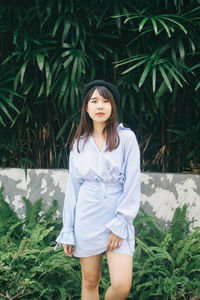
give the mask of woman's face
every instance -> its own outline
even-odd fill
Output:
[[[91,97],[88,102],[86,110],[93,121],[93,123],[106,123],[106,122],[109,118],[111,116],[112,110],[112,106],[109,100],[107,99],[106,99],[100,95],[97,89],[93,92],[93,93]]]

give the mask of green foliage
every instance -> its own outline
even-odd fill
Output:
[[[148,299],[164,300],[187,299],[200,295],[200,238],[200,227],[196,228],[192,231],[189,230],[189,226],[192,222],[187,221],[186,210],[186,204],[181,208],[176,209],[170,226],[168,230],[163,227],[153,220],[152,217],[148,217],[144,211],[141,211],[141,215],[136,219],[136,226],[138,230],[136,241],[137,241],[137,245],[134,258],[133,275],[133,288],[132,299],[137,299],[141,300]],[[143,223],[142,228],[146,227],[146,233],[144,229],[140,232],[141,224]],[[155,233],[156,232],[157,239],[154,238]],[[153,237],[148,238],[147,234]],[[155,230],[155,226],[158,228]]]
[[[200,126],[199,117],[197,113],[191,121],[192,122],[185,121],[187,122],[183,122],[183,120],[175,126],[171,126],[171,128],[167,131],[173,134],[172,144],[173,143],[179,143],[180,147],[183,149],[182,152],[184,155],[183,157],[185,162],[190,159],[190,164],[185,169],[188,173],[191,169],[198,174],[198,170],[200,158],[200,151],[199,153],[200,145]]]
[[[38,200],[34,205],[28,199],[24,199],[26,206],[26,216],[24,220],[17,216],[3,199],[2,188],[0,198],[0,276],[0,299],[27,299],[42,300],[47,299],[76,300],[80,299],[81,287],[81,274],[79,261],[75,258],[68,258],[61,249],[53,250],[56,238],[62,226],[62,220],[53,216],[57,206],[56,200],[47,212],[43,212],[42,199]],[[200,228],[196,227],[190,232],[190,223],[187,218],[186,205],[181,208],[177,208],[174,214],[173,219],[168,229],[160,225],[155,217],[149,217],[142,208],[135,221],[136,233],[136,249],[133,260],[133,282],[131,292],[127,299],[134,300],[174,300],[183,299],[188,300],[197,299],[200,294]],[[102,268],[102,276],[100,286],[100,299],[103,300],[104,294],[110,283],[109,272],[106,257],[103,255]]]
[[[118,108],[120,120],[132,128],[136,133],[142,152],[142,170],[147,171],[171,171],[182,172],[190,167],[189,171],[199,170],[200,148],[194,137],[199,135],[199,117],[200,113],[199,96],[200,89],[199,74],[199,35],[200,31],[199,2],[195,0],[153,1],[141,1],[113,0],[108,1],[46,0],[42,1],[34,0],[14,0],[10,1],[2,0],[0,10],[1,55],[0,60],[0,129],[0,166],[5,167],[19,167],[66,168],[68,164],[68,147],[80,118],[80,91],[83,85],[93,79],[101,78],[116,83],[121,95],[121,101]]]
[[[57,202],[54,201],[51,208],[46,212],[42,212],[42,199],[39,199],[33,206],[28,199],[24,199],[26,206],[26,219],[20,219],[3,199],[2,189],[1,188],[0,199],[0,221],[1,226],[0,237],[0,299],[54,299],[79,299],[80,295],[80,286],[81,280],[79,263],[77,259],[68,259],[62,250],[54,251],[55,241],[61,226],[61,219],[56,219],[53,217],[57,207]]]
[[[6,234],[10,228],[11,227],[20,221],[19,217],[17,215],[10,207],[8,203],[4,200],[3,195],[3,187],[1,187],[0,190],[0,236],[2,236]],[[17,237],[19,237],[20,233],[19,231],[18,233],[18,228],[16,228],[15,235]]]
[[[184,206],[181,208],[178,207],[175,211],[174,216],[171,223],[170,232],[172,235],[172,241],[175,243],[179,241],[179,240],[183,240],[185,236],[189,233],[189,227],[192,222],[189,222],[187,219],[186,214],[187,210],[186,212],[187,207],[185,203]]]

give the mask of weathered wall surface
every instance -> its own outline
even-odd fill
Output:
[[[141,204],[149,215],[154,215],[164,224],[168,224],[172,218],[175,209],[182,206],[185,202],[188,207],[188,216],[190,220],[195,219],[194,226],[200,226],[200,175],[176,174],[150,173],[141,173]],[[6,200],[15,210],[20,216],[24,217],[24,210],[25,206],[22,198],[26,197],[33,203],[41,197],[44,199],[44,210],[50,206],[53,199],[58,200],[59,204],[57,216],[61,215],[68,174],[68,170],[57,170],[31,169],[27,171],[27,176],[25,175],[25,171],[21,169],[7,168],[5,169],[0,169],[0,186],[4,186],[4,196]]]

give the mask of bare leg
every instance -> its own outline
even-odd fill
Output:
[[[84,300],[99,300],[99,285],[101,274],[101,268],[102,254],[95,255],[95,256],[80,258],[80,259],[82,274],[82,295],[81,299]]]
[[[111,285],[110,286],[106,292],[104,300],[125,300],[128,295],[129,294],[132,283],[132,272],[133,258],[131,255],[113,252],[111,251],[107,251],[106,256],[107,254],[107,259],[109,267],[110,277],[111,281]]]

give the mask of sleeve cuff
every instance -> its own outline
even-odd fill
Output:
[[[58,245],[66,244],[69,245],[73,245],[74,247],[75,243],[74,234],[73,229],[68,230],[64,229],[62,229],[59,235],[56,240],[57,243],[54,249],[55,251]]]
[[[118,236],[123,239],[131,240],[134,239],[135,236],[134,229],[133,225],[131,221],[127,221],[125,218],[118,214],[115,218],[110,221],[106,226],[106,228]]]

